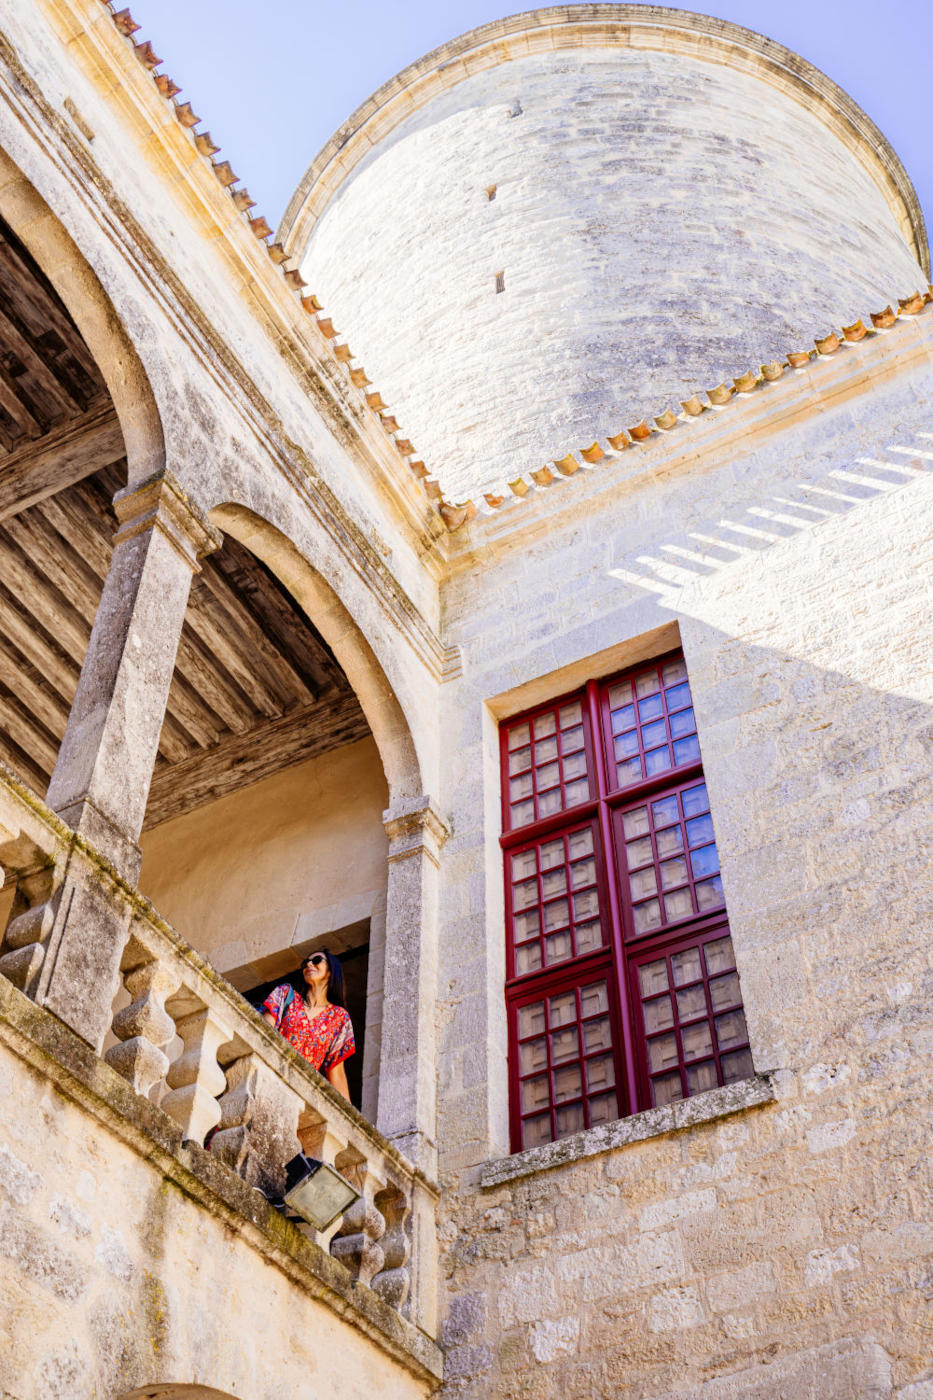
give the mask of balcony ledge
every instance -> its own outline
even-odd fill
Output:
[[[443,1375],[443,1354],[433,1340],[387,1305],[371,1289],[352,1280],[347,1269],[272,1208],[261,1194],[195,1143],[183,1141],[179,1124],[147,1099],[137,1095],[128,1083],[62,1022],[29,999],[0,975],[0,1038],[18,1055],[54,1083],[59,1090],[153,1163],[163,1176],[210,1211],[316,1299],[347,1320],[420,1379],[436,1383]]]

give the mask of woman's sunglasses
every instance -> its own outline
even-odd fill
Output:
[[[310,965],[319,966],[326,962],[326,956],[321,953],[317,953],[308,957],[303,965],[305,967]]]

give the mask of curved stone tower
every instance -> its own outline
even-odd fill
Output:
[[[430,54],[380,89],[335,135],[309,168],[286,213],[279,235],[450,498],[462,498],[632,423],[787,351],[927,284],[928,257],[922,217],[909,178],[879,130],[835,84],[785,48],[730,23],[652,6],[599,4],[542,9],[484,26]]]

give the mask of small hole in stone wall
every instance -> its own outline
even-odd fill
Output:
[[[495,280],[495,290],[497,294],[505,291],[505,274],[503,270],[496,273]]]
[[[517,97],[510,107],[507,115],[511,118],[515,118],[523,113],[523,109],[520,101]]]
[[[497,190],[497,186],[494,184],[486,188],[486,193],[488,201],[492,201],[496,198]]]

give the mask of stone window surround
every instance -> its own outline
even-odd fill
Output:
[[[588,1159],[640,1142],[707,1123],[776,1101],[777,1097],[771,1076],[765,1072],[750,1078],[701,1093],[665,1106],[648,1109],[561,1139],[487,1162],[480,1173],[480,1188],[489,1189],[519,1179]]]

